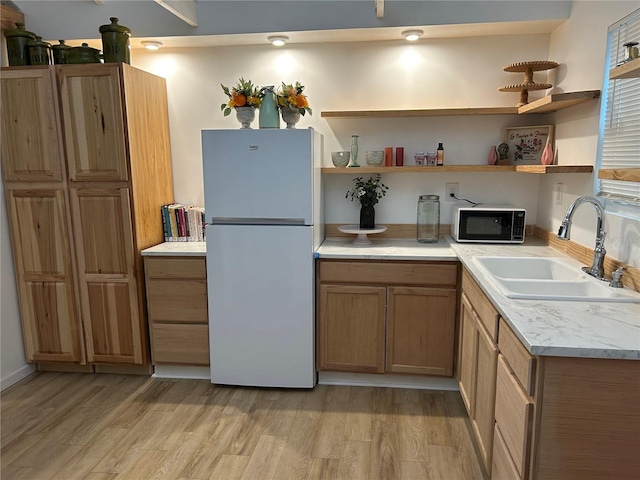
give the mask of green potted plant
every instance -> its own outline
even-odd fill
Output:
[[[359,225],[361,229],[371,229],[375,228],[375,211],[374,207],[385,194],[388,190],[388,187],[382,183],[380,174],[376,174],[376,177],[371,177],[365,182],[362,177],[357,177],[353,179],[354,187],[346,193],[345,198],[350,198],[351,201],[358,200],[361,206],[360,211],[360,220]]]
[[[299,121],[301,115],[304,116],[307,112],[311,115],[313,114],[306,96],[303,92],[305,87],[298,82],[291,84],[285,84],[283,81],[277,92],[277,104],[280,109],[283,121],[287,124],[287,128],[295,128],[295,124]]]
[[[225,117],[229,115],[232,109],[236,109],[236,116],[243,128],[250,128],[250,124],[255,118],[255,109],[260,107],[264,93],[264,89],[262,89],[251,81],[240,78],[235,87],[230,89],[221,83],[222,91],[230,98],[228,102],[221,104],[221,110]]]

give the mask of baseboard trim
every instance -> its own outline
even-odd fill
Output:
[[[323,371],[318,373],[318,384],[333,385],[367,386],[435,390],[459,391],[456,378],[427,377],[415,376],[362,374],[338,372],[329,372]]]
[[[36,366],[32,364],[28,364],[6,376],[0,380],[0,391],[3,391],[8,388],[31,375],[36,371]]]
[[[210,368],[207,366],[188,366],[166,365],[156,365],[155,368],[154,378],[179,379],[205,379],[211,381],[211,377]]]

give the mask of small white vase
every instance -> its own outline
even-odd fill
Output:
[[[287,126],[286,128],[291,129],[295,128],[295,124],[300,120],[301,115],[299,109],[282,108],[281,113],[283,121],[285,122]]]
[[[250,124],[255,118],[255,108],[251,107],[235,107],[237,120],[242,124],[241,128],[246,129],[251,129]]]

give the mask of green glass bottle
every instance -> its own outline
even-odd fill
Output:
[[[280,121],[273,85],[265,87],[265,94],[260,105],[259,116],[259,129],[268,128],[280,128]]]

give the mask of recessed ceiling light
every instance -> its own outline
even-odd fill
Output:
[[[146,49],[151,50],[159,50],[162,45],[163,45],[161,42],[157,41],[142,41],[141,43]]]
[[[278,46],[283,46],[289,39],[289,37],[285,36],[269,36],[267,40],[273,44],[271,45]]]
[[[406,30],[408,31],[403,31],[401,35],[404,38],[408,41],[415,41],[419,39],[423,34],[423,30]]]

